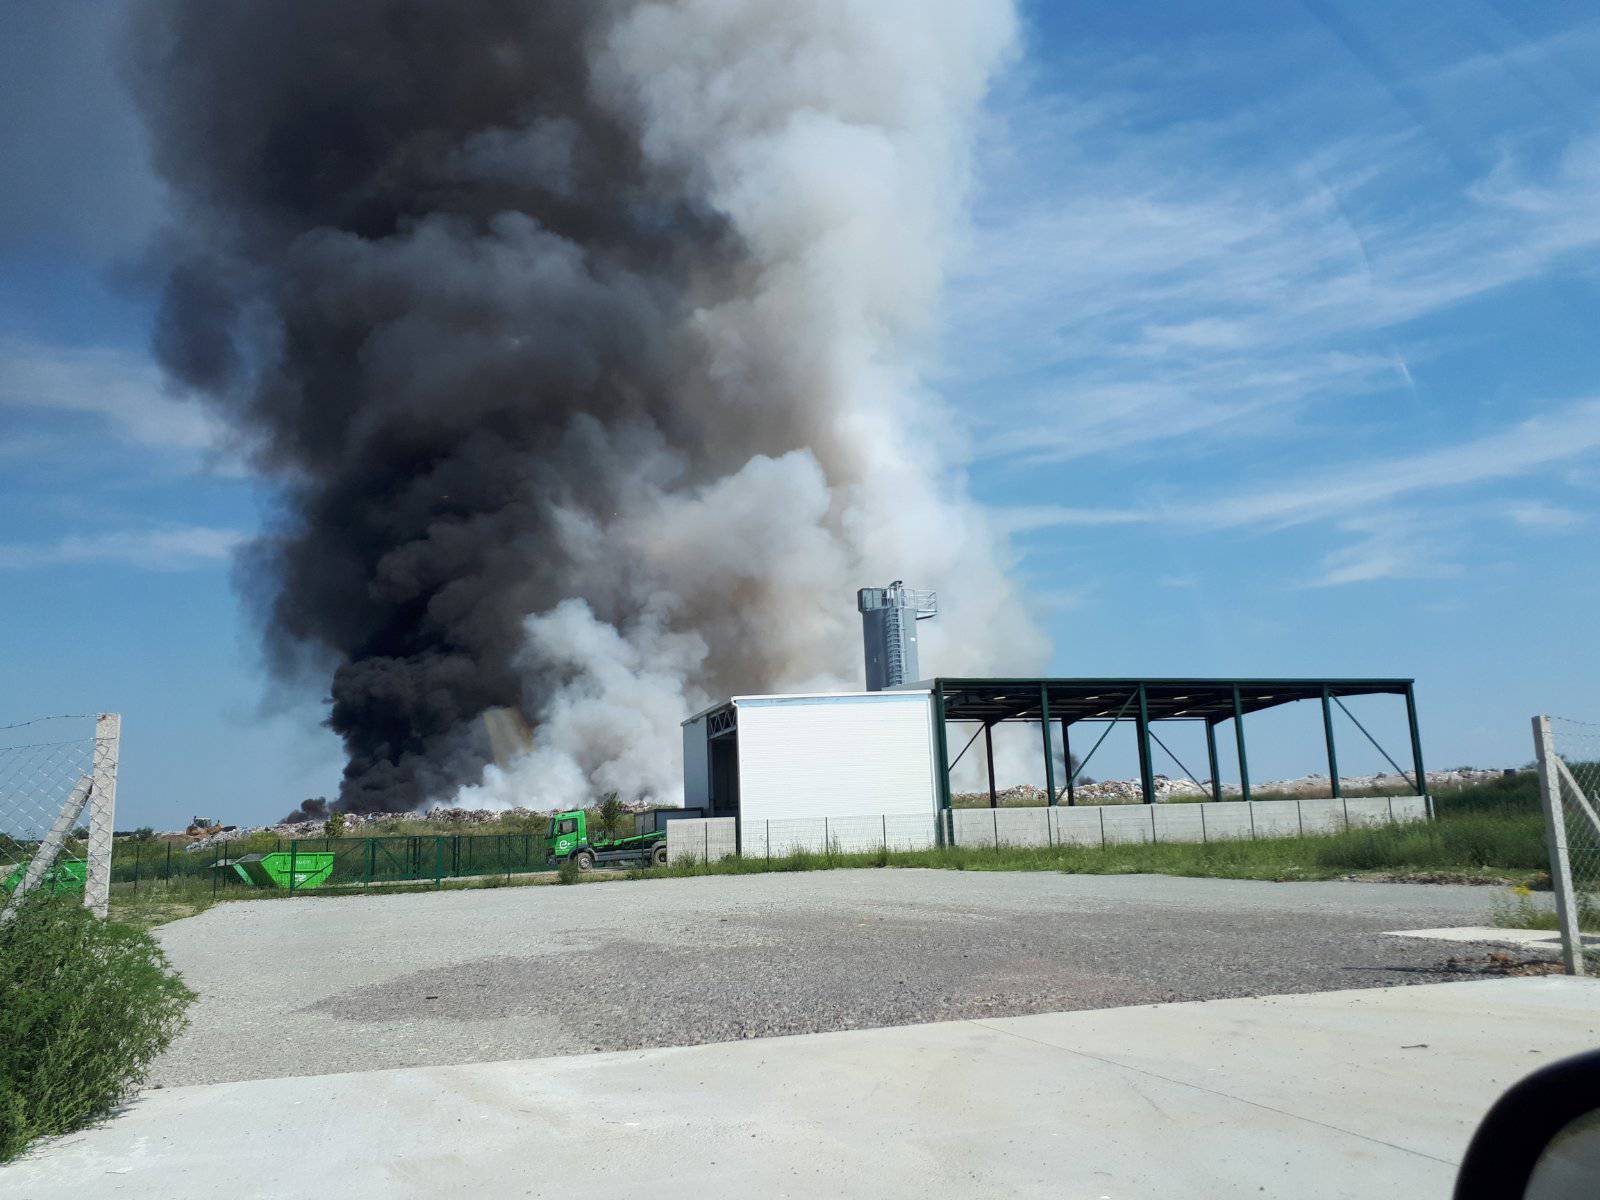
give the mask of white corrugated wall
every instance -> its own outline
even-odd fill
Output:
[[[930,697],[928,692],[898,691],[828,696],[737,698],[741,815],[748,832],[752,822],[793,818],[926,815],[937,810]]]

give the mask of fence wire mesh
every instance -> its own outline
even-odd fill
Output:
[[[89,905],[103,914],[111,870],[113,806],[120,725],[115,715],[90,714],[44,717],[0,728],[0,915],[9,915],[27,892],[82,893]]]
[[[1560,837],[1552,837],[1552,852],[1564,858],[1564,862],[1552,862],[1552,876],[1559,893],[1565,878],[1570,884],[1572,930],[1563,929],[1570,966],[1581,970],[1584,957],[1579,948],[1583,933],[1600,934],[1600,724],[1553,717],[1547,719],[1548,747],[1541,746],[1541,758],[1548,751],[1552,761],[1546,764],[1547,796],[1559,817]]]

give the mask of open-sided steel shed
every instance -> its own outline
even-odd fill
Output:
[[[1003,721],[1025,720],[1040,723],[1048,802],[1074,804],[1076,779],[1115,724],[1127,720],[1135,725],[1144,803],[1155,802],[1152,740],[1178,762],[1152,727],[1164,721],[1199,721],[1205,724],[1212,798],[1222,799],[1217,760],[1216,727],[1232,721],[1240,769],[1242,799],[1251,798],[1244,719],[1248,714],[1299,701],[1317,701],[1322,711],[1332,795],[1341,795],[1333,710],[1340,709],[1398,773],[1413,782],[1420,796],[1426,789],[1413,679],[938,678],[913,685],[932,692],[940,808],[951,807],[948,722],[978,724],[967,746],[981,734],[989,751],[989,785],[992,804],[995,798],[992,746],[992,726]],[[1342,701],[1348,697],[1391,694],[1405,698],[1413,770],[1404,771]],[[1106,725],[1076,771],[1071,771],[1073,725],[1099,723]],[[1057,790],[1051,727],[1059,725],[1064,762],[1070,765],[1065,786]]]

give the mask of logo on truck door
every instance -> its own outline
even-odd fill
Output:
[[[557,835],[555,846],[557,853],[566,853],[574,848],[577,840],[576,835],[577,823],[575,818],[567,818],[558,822],[556,831]]]

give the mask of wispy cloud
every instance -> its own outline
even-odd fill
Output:
[[[41,413],[83,413],[104,418],[119,436],[147,446],[209,451],[223,445],[223,424],[196,404],[171,396],[156,365],[147,355],[117,348],[56,346],[18,339],[0,340],[0,408]]]
[[[1600,399],[1587,399],[1552,408],[1545,413],[1473,439],[1412,454],[1356,461],[1314,473],[1272,478],[1246,489],[1229,492],[1177,492],[1149,505],[1098,509],[1091,507],[1023,506],[998,510],[996,520],[1002,529],[1014,533],[1054,527],[1157,523],[1213,530],[1257,526],[1280,528],[1312,521],[1336,521],[1416,493],[1467,488],[1490,481],[1514,479],[1600,450]],[[1582,515],[1541,501],[1519,501],[1503,506],[1506,517],[1526,527],[1559,527],[1581,522]]]
[[[1600,127],[1585,125],[1554,155],[1507,137],[1464,182],[1402,114],[1335,141],[1297,146],[1292,158],[1262,159],[1239,148],[1284,144],[1274,133],[1277,107],[1208,122],[1140,107],[1140,100],[1058,92],[1029,98],[1006,113],[970,253],[952,294],[963,354],[949,381],[951,391],[981,391],[986,402],[970,415],[980,455],[1048,463],[1174,441],[1271,436],[1316,404],[1412,385],[1427,344],[1393,345],[1394,330],[1502,288],[1577,263],[1600,246]]]
[[[1013,536],[1063,527],[1088,527],[1145,523],[1155,520],[1153,513],[1133,508],[1111,509],[1049,505],[1003,507],[991,511],[996,524],[1002,533]]]
[[[1412,454],[1353,462],[1316,473],[1274,478],[1237,491],[1172,491],[1145,505],[1101,509],[1027,505],[998,511],[996,525],[1012,534],[1059,527],[1161,525],[1197,534],[1247,529],[1280,529],[1320,523],[1347,542],[1322,556],[1318,574],[1299,586],[1327,586],[1389,579],[1439,579],[1461,573],[1454,560],[1460,521],[1490,512],[1525,530],[1560,532],[1585,524],[1587,516],[1568,507],[1534,499],[1468,504],[1453,516],[1446,508],[1427,516],[1401,510],[1400,504],[1433,493],[1466,492],[1490,482],[1529,477],[1600,450],[1600,400],[1584,400],[1553,408],[1541,415],[1473,439]]]
[[[1567,507],[1538,500],[1511,501],[1503,506],[1504,515],[1519,527],[1532,530],[1560,531],[1571,529],[1586,522],[1587,517]]]
[[[1537,469],[1585,455],[1600,447],[1600,400],[1585,400],[1561,407],[1494,433],[1476,439],[1415,454],[1362,462],[1304,479],[1280,481],[1207,504],[1191,517],[1197,523],[1218,528],[1257,524],[1285,525],[1326,518],[1376,506],[1412,493],[1457,488],[1524,476]]]
[[[198,526],[184,526],[167,528],[67,536],[53,542],[40,544],[0,544],[0,569],[22,570],[81,564],[121,564],[147,570],[172,571],[206,566],[227,560],[246,539],[240,531]]]
[[[1451,536],[1448,531],[1409,515],[1384,514],[1338,522],[1339,532],[1354,538],[1349,544],[1332,550],[1322,557],[1320,573],[1302,586],[1325,587],[1390,580],[1446,579],[1461,576],[1463,568],[1449,558]]]
[[[1539,400],[1515,370],[1514,321],[1490,321],[1491,305],[1516,303],[1513,288],[1589,278],[1600,241],[1600,109],[1553,66],[1577,69],[1600,50],[1600,25],[1553,41],[1523,44],[1466,62],[1397,53],[1384,80],[1331,67],[1264,99],[1254,87],[1234,110],[1192,98],[1246,94],[1196,77],[1195,71],[1227,72],[1226,53],[1127,60],[1104,54],[1031,82],[1002,105],[987,144],[974,236],[950,294],[961,353],[944,380],[948,393],[975,398],[965,414],[980,464],[1018,480],[1052,479],[1051,497],[1109,496],[1113,502],[1016,507],[999,518],[1010,533],[1141,525],[1193,535],[1301,529],[1291,587],[1450,577],[1471,552],[1481,557],[1486,523],[1505,536],[1576,528],[1587,518],[1559,500],[1600,445],[1600,399]],[[1466,346],[1505,332],[1509,347],[1503,370],[1458,389]],[[1519,117],[1506,116],[1502,99],[1514,92],[1527,102]]]

